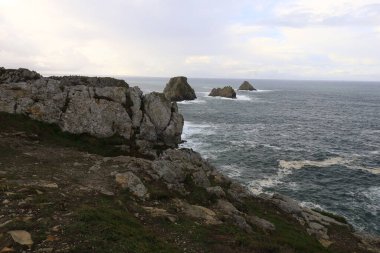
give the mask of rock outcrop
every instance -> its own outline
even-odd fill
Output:
[[[170,79],[165,88],[163,92],[165,94],[166,98],[170,100],[171,101],[177,101],[192,100],[196,99],[196,96],[193,88],[188,84],[187,79],[188,78],[181,76],[177,76],[179,77],[174,77]]]
[[[238,90],[245,90],[252,91],[256,90],[248,81],[244,81],[240,86]]]
[[[138,87],[131,88],[125,81],[107,77],[90,77],[76,76],[54,77],[43,77],[35,72],[24,69],[12,70],[0,68],[0,111],[9,113],[24,114],[35,120],[56,124],[64,131],[75,134],[87,134],[103,138],[118,135],[127,140],[132,147],[141,141],[145,141],[154,144],[173,146],[181,142],[181,136],[183,125],[183,117],[178,111],[177,104],[171,102],[161,93],[152,93],[144,95]]]
[[[236,93],[232,87],[228,86],[227,86],[223,88],[213,88],[210,93],[209,96],[217,96],[229,98],[236,98]]]

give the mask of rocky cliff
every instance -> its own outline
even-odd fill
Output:
[[[194,89],[188,84],[187,79],[188,78],[181,76],[177,76],[179,77],[174,77],[170,79],[165,88],[163,92],[168,99],[172,101],[177,101],[192,100],[196,99],[196,95]]]
[[[235,99],[236,97],[236,93],[232,87],[230,86],[225,86],[227,87],[219,88],[213,88],[209,94],[209,96],[218,96],[222,97],[231,98]]]
[[[144,95],[138,87],[130,87],[125,81],[107,77],[84,77],[80,76],[44,77],[35,72],[24,69],[11,70],[0,68],[0,111],[26,115],[33,119],[56,124],[64,131],[76,134],[88,134],[103,138],[118,135],[127,140],[131,146],[148,144],[174,146],[181,142],[181,136],[183,125],[183,117],[178,112],[176,103],[172,103],[161,93],[152,93]]]

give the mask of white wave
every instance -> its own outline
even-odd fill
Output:
[[[372,174],[376,175],[380,175],[380,168],[368,168],[361,166],[351,165],[346,167],[348,167],[348,168],[356,170],[360,170],[371,173]]]
[[[203,97],[206,97],[204,98],[213,99],[227,100],[234,101],[252,101],[252,98],[248,96],[244,95],[238,95],[237,94],[236,99],[223,97],[217,96],[210,96],[208,95]]]
[[[231,178],[235,178],[235,179],[240,177],[242,172],[241,173],[241,169],[234,165],[224,165],[219,168],[225,173],[225,174]]]
[[[244,95],[237,95],[236,98],[237,96],[236,100],[239,101],[250,101],[253,99],[248,96]]]
[[[350,160],[345,160],[344,158],[340,157],[335,157],[320,161],[300,160],[302,161],[291,161],[279,160],[279,166],[284,169],[301,169],[306,166],[311,166],[318,167],[323,168],[321,167],[326,167],[334,165],[346,165],[352,161]]]
[[[324,208],[323,208],[318,204],[312,203],[314,202],[302,201],[304,202],[300,202],[300,206],[303,207],[305,207],[311,209],[315,209],[322,210],[323,212]]]
[[[204,100],[196,99],[194,100],[188,100],[177,102],[179,104],[185,104],[183,105],[192,104],[203,104],[207,102]]]
[[[272,92],[276,90],[263,90],[259,89],[261,90],[256,90],[256,92],[264,93],[268,92]]]

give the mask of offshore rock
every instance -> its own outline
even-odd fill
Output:
[[[188,84],[187,79],[188,78],[181,76],[177,76],[179,77],[174,77],[170,79],[165,88],[163,92],[168,100],[173,101],[177,101],[192,100],[196,99],[196,96],[193,88]]]
[[[229,98],[236,98],[236,93],[232,87],[231,86],[227,86],[223,88],[213,88],[210,93],[209,96],[217,96]]]
[[[180,143],[183,125],[183,117],[178,111],[177,105],[169,101],[164,94],[155,92],[150,94],[144,95],[138,87],[130,87],[125,81],[107,77],[86,77],[82,76],[44,77],[35,72],[24,69],[12,70],[0,68],[0,111],[9,113],[22,114],[39,121],[56,124],[64,131],[75,134],[87,134],[103,138],[116,135],[126,139],[130,146],[136,146],[137,141],[142,140],[150,142],[154,145],[158,144],[168,146],[175,146]]]
[[[244,81],[240,86],[238,90],[245,90],[252,91],[256,90],[248,81]]]

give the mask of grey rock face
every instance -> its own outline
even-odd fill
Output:
[[[152,93],[144,96],[138,87],[130,88],[125,81],[107,77],[93,77],[73,76],[45,78],[35,72],[24,69],[12,70],[0,68],[0,111],[11,113],[23,114],[40,121],[57,124],[64,131],[76,134],[86,133],[98,137],[110,137],[114,135],[118,135],[130,141],[131,145],[140,140],[150,141],[154,144],[158,143],[173,146],[181,142],[181,137],[183,125],[183,117],[178,111],[176,104],[172,104],[162,93]]]
[[[263,230],[268,232],[276,230],[275,229],[275,225],[272,223],[264,219],[260,218],[256,216],[248,216],[247,218],[247,222],[254,226],[255,226]]]
[[[148,193],[146,188],[140,179],[140,178],[136,176],[133,172],[127,172],[123,173],[119,173],[115,175],[115,180],[123,189],[127,189],[134,195],[140,198],[144,198],[147,194]]]
[[[257,90],[247,81],[245,81],[240,85],[239,90],[246,90],[250,91]]]
[[[175,101],[192,100],[196,99],[196,96],[194,91],[192,87],[188,84],[187,79],[188,78],[181,76],[177,76],[179,77],[174,77],[170,79],[165,88],[163,92],[167,98],[171,101]]]
[[[209,96],[217,96],[229,98],[236,98],[236,93],[232,87],[228,86],[221,88],[213,88],[210,93]]]
[[[22,68],[16,69],[6,69],[2,67],[0,67],[0,83],[14,83],[27,81],[34,80],[41,78],[41,75],[34,71],[31,71],[27,69]]]

